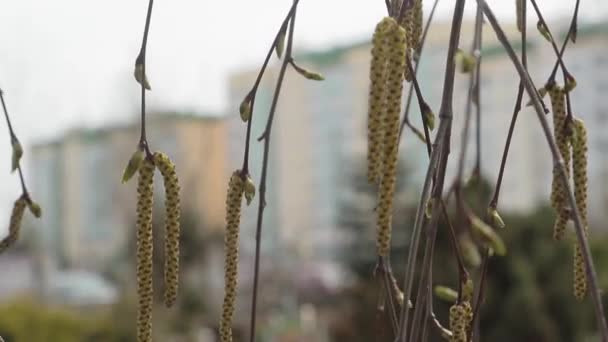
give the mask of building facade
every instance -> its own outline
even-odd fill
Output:
[[[135,234],[136,179],[121,185],[122,172],[131,155],[135,150],[139,137],[139,125],[132,125],[93,130],[74,130],[57,140],[49,143],[41,143],[33,147],[30,157],[33,168],[37,171],[32,183],[32,190],[45,212],[42,218],[34,222],[43,237],[43,248],[62,266],[99,270],[108,265],[116,258],[131,251],[125,251],[128,241],[132,240]],[[188,215],[196,225],[206,230],[218,230],[223,228],[224,203],[226,176],[226,127],[222,119],[184,114],[168,113],[149,116],[147,131],[151,149],[165,152],[174,161],[181,184],[183,215]],[[161,177],[157,174],[155,178],[155,205],[157,212],[164,212],[163,206],[164,190]]]
[[[322,83],[306,80],[292,70],[288,69],[278,106],[272,137],[269,170],[269,192],[264,239],[277,239],[264,245],[269,252],[275,244],[293,249],[301,256],[319,257],[332,252],[332,240],[340,238],[336,226],[340,197],[349,195],[350,179],[355,168],[364,165],[367,142],[366,125],[370,52],[369,40],[359,43],[317,52],[295,53],[294,58],[303,66],[322,73],[326,78]],[[576,44],[568,49],[565,60],[580,84],[571,95],[576,114],[588,123],[590,138],[590,214],[593,223],[602,219],[608,193],[602,185],[608,170],[608,164],[602,156],[606,139],[602,129],[608,109],[601,97],[608,85],[608,25],[581,26]],[[490,27],[486,25],[483,31],[481,97],[481,169],[483,177],[492,184],[496,181],[517,92],[518,76],[508,57],[496,39]],[[498,208],[506,212],[526,212],[548,202],[551,182],[552,164],[548,147],[535,114],[531,108],[524,108],[519,117],[512,143]],[[425,98],[435,112],[439,112],[450,26],[438,24],[431,29],[421,62],[418,79]],[[256,70],[234,73],[230,81],[230,98],[229,119],[231,168],[240,168],[246,128],[238,116],[238,106],[258,75]],[[400,159],[412,179],[407,197],[416,203],[428,162],[425,146],[407,129],[401,142]],[[462,147],[462,130],[469,75],[457,74],[454,97],[454,117],[451,154],[446,181],[449,187],[456,174],[456,158]],[[539,87],[546,81],[555,60],[551,45],[531,31],[528,49],[532,77]],[[275,85],[279,63],[274,63],[268,69],[257,93],[253,136],[258,137],[262,132]],[[261,168],[262,144],[253,142],[254,163],[250,167],[257,180]],[[475,157],[474,124],[467,148],[467,171],[471,170]],[[420,113],[414,100],[410,119],[416,126],[421,127]],[[254,231],[255,210],[250,210],[244,223],[248,231]],[[509,27],[506,33],[517,47],[519,43],[516,28]],[[472,37],[473,23],[464,23],[462,37]],[[469,51],[472,42],[462,39],[459,47]]]

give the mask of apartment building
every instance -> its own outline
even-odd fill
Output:
[[[41,235],[45,252],[54,257],[58,263],[65,266],[98,270],[109,265],[115,258],[125,254],[126,243],[135,236],[136,181],[132,180],[126,184],[121,184],[122,171],[136,147],[139,137],[139,125],[133,124],[89,130],[85,129],[72,130],[56,140],[35,145],[30,154],[32,168],[36,170],[31,187],[45,212],[42,218],[34,223]],[[184,215],[189,215],[200,229],[211,230],[221,230],[223,225],[225,186],[227,181],[226,156],[226,126],[222,119],[211,116],[181,113],[163,113],[148,116],[148,138],[152,150],[164,151],[175,162],[182,189],[182,206]],[[160,212],[164,212],[162,179],[158,174],[155,178],[155,204]]]
[[[263,245],[267,252],[287,246],[305,256],[318,257],[332,252],[332,239],[339,238],[336,226],[340,196],[349,196],[350,178],[355,167],[361,167],[366,151],[366,120],[370,53],[369,38],[362,42],[315,52],[294,52],[299,64],[324,74],[325,82],[307,81],[292,70],[288,70],[279,103],[272,138],[269,168],[268,202]],[[608,27],[604,24],[580,26],[577,44],[570,47],[564,59],[580,84],[571,95],[576,114],[588,122],[590,138],[590,176],[591,218],[596,222],[602,218],[608,193],[602,185],[608,170],[607,162],[602,156],[606,142],[603,126],[607,121],[608,106],[601,98],[608,86]],[[496,180],[517,91],[518,75],[488,25],[483,30],[482,66],[481,163],[483,176],[492,183]],[[535,113],[526,107],[518,118],[499,204],[501,210],[527,212],[548,201],[552,166],[549,150]],[[423,55],[418,78],[425,98],[435,112],[439,112],[450,25],[437,23],[431,30]],[[229,104],[230,166],[235,169],[241,167],[245,128],[238,116],[238,106],[257,76],[257,69],[236,72],[230,80]],[[407,196],[415,203],[427,165],[426,149],[414,135],[406,131],[400,148],[400,162],[404,164],[413,180]],[[458,73],[454,93],[454,120],[451,151],[453,160],[449,165],[447,177],[448,187],[455,175],[455,158],[461,149],[463,122],[469,77]],[[529,62],[535,82],[540,86],[546,81],[555,58],[550,45],[531,29],[528,45]],[[275,62],[269,67],[258,91],[253,129],[254,138],[262,133],[273,93],[279,64]],[[261,168],[262,144],[254,142],[250,169],[257,180]],[[460,48],[469,51],[472,42],[464,39],[472,37],[473,23],[464,24]],[[255,210],[246,210],[243,224],[246,232],[254,232]],[[516,47],[520,44],[515,27],[507,27],[508,36]],[[420,128],[420,115],[414,100],[411,114],[412,122]],[[467,156],[469,171],[475,156],[475,149],[471,138]],[[254,238],[250,234],[246,248],[252,251]]]

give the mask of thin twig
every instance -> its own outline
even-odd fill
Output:
[[[478,283],[476,294],[474,301],[473,315],[472,324],[473,328],[471,332],[473,339],[479,340],[480,336],[479,335],[480,314],[481,306],[483,303],[485,295],[485,291],[486,281],[488,271],[489,259],[489,250],[486,248],[482,257],[482,261],[480,277]]]
[[[463,178],[464,167],[469,137],[469,130],[471,125],[472,107],[474,100],[476,89],[480,88],[477,82],[481,69],[481,52],[482,30],[483,16],[481,11],[478,6],[476,15],[473,42],[471,50],[471,55],[475,56],[475,60],[476,66],[474,70],[470,72],[469,79],[469,84],[465,112],[464,126],[462,136],[461,145],[458,163],[456,185],[456,191],[459,191]],[[479,108],[479,103],[475,105]]]
[[[519,83],[516,101],[508,132],[500,167],[499,173],[493,196],[488,206],[491,209],[496,210],[500,194],[506,164],[515,127],[522,104],[524,89],[523,81],[520,81]],[[472,338],[476,341],[479,341],[479,327],[480,323],[479,314],[484,294],[484,288],[487,274],[488,254],[488,250],[486,249],[483,256],[482,267],[482,271],[480,275],[477,293],[474,303],[473,328],[474,333]],[[527,48],[527,1],[522,1],[521,16],[522,16],[521,37],[521,50],[522,48],[521,61],[522,66],[526,71],[528,67]]]
[[[283,21],[280,28],[277,32],[273,41],[269,49],[252,88],[246,96],[251,102],[251,113],[247,125],[244,156],[243,160],[242,173],[245,174],[249,174],[249,161],[250,145],[252,126],[257,90],[274,51],[279,41],[281,34],[287,26],[290,19],[294,13],[297,6],[300,0],[294,0],[294,1],[291,7]]]
[[[495,209],[497,208],[507,160],[516,123],[521,109],[524,91],[524,86],[522,81],[520,81],[518,88],[517,96],[510,124],[500,166],[499,172],[492,199],[489,204],[489,209]],[[527,70],[528,65],[527,54],[527,1],[522,1],[522,13],[521,46],[522,51],[521,60],[523,68]]]
[[[4,94],[1,88],[0,91],[0,98],[2,105],[9,132],[10,140],[11,140],[11,145],[13,145],[20,142],[19,141],[14,131],[6,105],[4,98]],[[17,169],[19,176],[21,184],[22,191],[22,195],[27,201],[31,201],[26,185],[23,175],[22,169],[20,163],[17,164]]]
[[[141,78],[140,82],[141,88],[141,121],[140,132],[141,132],[139,144],[140,148],[144,149],[149,158],[151,155],[146,135],[146,102],[145,95],[146,89],[145,85],[146,71],[146,54],[148,38],[153,6],[153,0],[149,0],[142,42],[139,54],[136,59],[136,65],[141,65]]]
[[[531,78],[518,59],[514,50],[490,8],[484,0],[476,0],[482,6],[484,13],[494,30],[498,39],[504,47],[518,72],[531,99],[542,127],[544,134],[550,148],[554,165],[561,182],[567,191],[569,203],[572,209],[572,216],[574,223],[577,239],[582,251],[587,275],[589,281],[591,297],[593,302],[598,326],[603,341],[608,342],[608,328],[605,317],[598,280],[590,249],[581,220],[580,212],[568,180],[567,173],[563,159],[558,149],[554,139],[539,98]]]
[[[572,77],[565,65],[562,54],[566,50],[559,51],[555,41],[554,37],[551,32],[548,25],[544,19],[540,10],[535,0],[531,0],[533,6],[539,20],[547,31],[549,35],[551,45],[557,57],[557,63],[556,65],[560,64],[562,71],[564,80],[564,84],[567,84],[568,79]],[[573,118],[571,104],[570,93],[569,90],[566,94],[566,98],[567,118],[568,122],[571,122]],[[553,83],[557,69],[554,69],[547,83]],[[573,17],[573,22],[576,23],[577,9],[575,9],[575,14]],[[564,40],[567,42],[569,38],[570,30],[569,33]],[[565,43],[564,48],[565,50]]]
[[[426,121],[425,117],[425,113],[431,111],[429,106],[424,99],[421,92],[418,81],[413,68],[409,59],[406,59],[407,68],[409,69],[410,74],[412,74],[412,82],[417,98],[423,124],[424,135],[428,154],[430,154],[432,150],[430,134],[430,130]]]
[[[455,74],[454,55],[459,43],[460,34],[465,0],[456,0],[446,64],[446,68],[442,98],[439,117],[440,122],[435,142],[436,146],[441,146],[441,148],[434,148],[431,154],[430,160],[417,210],[416,217],[409,248],[408,257],[404,281],[404,300],[409,300],[411,295],[415,268],[415,261],[420,241],[420,236],[425,208],[430,194],[431,180],[435,172],[435,168],[440,156],[445,160],[450,149],[449,143],[452,124],[452,104]],[[409,308],[405,304],[402,308],[400,320],[398,341],[405,342],[409,315]],[[443,187],[442,172],[444,177],[445,170],[437,170],[440,176],[437,178],[434,193],[441,192]],[[441,198],[441,195],[435,198]]]
[[[262,170],[260,178],[259,203],[257,219],[256,234],[255,260],[254,269],[254,280],[253,287],[249,341],[254,342],[256,333],[257,299],[258,295],[259,271],[261,244],[261,238],[263,223],[264,211],[266,204],[266,190],[271,133],[274,119],[280,94],[283,84],[287,67],[292,54],[292,49],[295,26],[297,6],[298,0],[295,0],[291,11],[292,13],[290,19],[286,50],[280,69],[275,90],[266,125],[264,132],[261,137],[264,141],[264,146]]]
[[[412,125],[409,119],[409,115],[411,106],[411,102],[413,95],[414,88],[410,85],[408,92],[402,121],[399,134],[399,140],[400,142],[405,126],[410,127],[418,136],[420,133],[416,127]],[[439,0],[435,0],[432,8],[424,28],[419,49],[418,54],[421,55],[426,41],[427,35],[431,25]],[[419,67],[420,63],[417,61],[413,74],[414,79],[418,72]],[[421,115],[423,114],[421,108]]]
[[[550,80],[555,78],[556,73],[561,59],[569,42],[571,37],[576,34],[577,28],[578,15],[580,4],[580,0],[576,0],[574,12],[569,29],[559,54],[560,59],[556,60],[555,64],[551,73]]]
[[[560,52],[556,44],[555,39],[549,28],[549,27],[542,14],[535,0],[530,0],[532,4],[537,16],[539,21],[544,27],[547,31],[548,34],[551,39],[550,40],[551,45],[557,58],[557,62],[561,67],[565,75],[569,73],[564,63]]]
[[[395,299],[393,295],[393,285],[391,279],[390,266],[386,260],[381,257],[379,270],[382,274],[382,281],[388,302],[389,310],[389,315],[391,322],[391,326],[393,330],[393,334],[395,334],[397,329],[398,320],[397,319],[397,314],[395,308]]]

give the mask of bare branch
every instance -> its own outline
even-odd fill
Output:
[[[518,58],[514,50],[490,8],[484,0],[476,0],[483,9],[484,13],[494,30],[498,39],[504,47],[517,70],[520,76],[526,90],[530,96],[552,154],[554,166],[565,189],[567,189],[568,199],[570,205],[573,213],[572,217],[574,222],[577,239],[583,253],[587,276],[589,280],[591,296],[593,301],[598,328],[602,337],[602,341],[608,342],[608,327],[606,323],[597,276],[592,256],[582,223],[579,209],[576,205],[576,201],[568,181],[567,174],[563,159],[557,147],[547,120],[541,103],[533,83],[529,75]]]

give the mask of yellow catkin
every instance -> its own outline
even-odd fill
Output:
[[[471,305],[470,301],[465,301],[460,305],[462,305],[464,313],[464,318],[465,330],[464,334],[465,336],[464,340],[461,341],[463,342],[467,342],[467,337],[469,330],[470,332],[472,327],[473,313],[473,309]]]
[[[572,141],[573,161],[574,194],[586,237],[588,233],[587,230],[588,221],[587,216],[587,194],[588,188],[587,163],[587,153],[588,149],[587,142],[587,133],[584,122],[579,119],[574,119],[574,133]],[[579,300],[584,299],[587,289],[587,279],[582,252],[581,250],[582,246],[575,241],[574,262],[574,296]]]
[[[407,10],[403,18],[399,24],[405,29],[407,40],[407,47],[405,54],[407,60],[411,60],[412,52],[419,51],[423,26],[423,7],[422,0],[413,0],[412,7]],[[412,81],[413,76],[410,69],[405,67],[404,74],[405,80],[409,82]]]
[[[165,208],[166,212],[165,225],[165,255],[164,278],[165,285],[164,302],[167,307],[171,307],[175,302],[177,297],[179,284],[179,260],[180,248],[179,244],[180,234],[180,224],[181,210],[179,192],[180,194],[180,186],[174,164],[167,155],[161,152],[154,152],[154,163],[161,173],[163,177],[165,192]]]
[[[573,124],[574,132],[572,143],[572,157],[573,169],[574,191],[577,206],[581,215],[581,219],[584,227],[587,228],[587,198],[588,188],[587,163],[588,165],[587,156],[588,151],[587,132],[584,122],[579,119],[575,119]]]
[[[22,197],[15,201],[12,211],[9,224],[9,233],[0,243],[0,254],[1,254],[15,243],[19,237],[22,220],[25,209],[27,205],[27,200],[23,197]]]
[[[563,88],[557,85],[552,85],[548,90],[550,97],[553,111],[554,129],[554,134],[558,148],[565,164],[568,178],[570,178],[570,168],[571,154],[570,143],[566,126],[567,122],[565,104],[565,93]],[[557,211],[557,217],[554,226],[554,231],[553,235],[556,240],[562,239],[566,230],[566,226],[570,216],[566,200],[567,193],[564,185],[561,181],[557,170],[554,170],[553,175],[551,201],[552,207]]]
[[[151,159],[145,159],[140,168],[137,189],[138,196],[137,201],[137,286],[138,302],[137,325],[137,342],[148,342],[152,341],[152,318],[153,296],[153,245],[152,222],[153,192],[153,178],[155,166]]]
[[[241,204],[244,192],[244,180],[240,171],[236,170],[230,178],[226,201],[226,224],[225,247],[225,293],[220,324],[220,334],[221,342],[232,342],[232,323],[235,307],[238,271],[238,247],[239,229],[241,210]]]
[[[396,26],[396,22],[391,17],[386,17],[377,24],[372,41],[372,49],[371,53],[372,57],[370,65],[370,87],[368,105],[368,181],[375,184],[379,183],[382,165],[382,141],[384,133],[383,126],[383,119],[386,109],[386,90],[387,76],[388,48],[387,34]]]
[[[422,0],[414,0],[414,5],[412,9],[413,15],[413,25],[411,31],[411,37],[412,38],[408,37],[408,47],[417,51],[419,51],[420,47],[422,34],[423,30],[423,5]]]
[[[574,254],[573,289],[574,295],[577,300],[582,301],[586,295],[587,289],[587,278],[584,261],[581,249],[581,246],[577,243],[575,243]]]
[[[467,313],[465,307],[460,303],[451,306],[449,312],[449,326],[452,333],[450,340],[450,342],[467,342],[467,334],[466,330],[467,324],[466,320]]]
[[[387,109],[384,121],[384,127],[385,131],[384,140],[384,155],[383,170],[379,192],[379,203],[377,211],[378,216],[377,237],[377,248],[379,256],[387,256],[390,249],[393,199],[396,182],[399,130],[399,116],[400,112],[403,86],[403,71],[405,67],[405,58],[406,34],[404,29],[397,25],[390,34],[390,46],[387,91]]]

